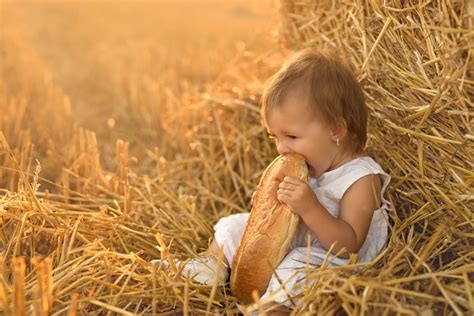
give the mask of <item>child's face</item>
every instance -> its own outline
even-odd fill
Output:
[[[333,131],[331,127],[320,120],[310,109],[304,93],[295,88],[288,91],[285,97],[280,105],[270,110],[266,115],[266,127],[269,134],[275,141],[279,154],[294,152],[303,155],[309,167],[309,174],[313,177],[317,177],[322,173],[329,170],[335,159],[338,152]]]

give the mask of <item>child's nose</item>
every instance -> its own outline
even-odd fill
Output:
[[[285,142],[277,142],[277,150],[280,155],[282,154],[286,154],[291,152],[290,148],[288,146]]]

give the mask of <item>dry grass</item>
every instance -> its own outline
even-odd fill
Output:
[[[371,117],[369,150],[394,177],[390,195],[396,206],[392,216],[393,225],[390,243],[383,256],[357,278],[351,278],[351,288],[342,285],[338,279],[331,277],[317,286],[322,290],[329,289],[331,294],[319,294],[316,290],[304,299],[310,304],[316,300],[315,308],[319,308],[321,301],[329,300],[332,311],[339,306],[349,313],[367,312],[378,314],[390,312],[401,313],[468,314],[474,310],[472,297],[473,281],[473,189],[473,91],[474,85],[473,68],[474,16],[468,14],[468,2],[442,1],[420,4],[396,1],[359,1],[322,2],[313,6],[304,1],[296,3],[281,1],[286,18],[286,43],[292,47],[310,46],[322,49],[336,49],[342,57],[351,61],[360,80],[364,85]]]
[[[179,120],[182,100],[186,103],[195,102],[197,96],[226,77],[230,77],[239,60],[252,58],[252,54],[265,51],[270,45],[272,40],[267,31],[271,17],[262,6],[253,1],[216,1],[163,0],[159,1],[126,1],[114,3],[106,1],[41,1],[4,3],[4,29],[5,45],[19,45],[7,51],[22,51],[21,56],[6,56],[11,59],[6,64],[15,66],[5,70],[5,75],[15,80],[15,85],[9,80],[4,84],[7,95],[13,91],[15,97],[27,95],[19,91],[17,85],[22,85],[28,89],[34,81],[40,91],[57,90],[68,98],[70,122],[92,131],[96,134],[103,164],[108,168],[114,168],[115,140],[121,138],[130,144],[131,154],[139,159],[138,169],[149,170],[151,161],[144,152],[155,146],[162,148],[162,154],[171,159],[183,149],[181,144],[173,145],[163,134],[169,135],[172,139],[185,133],[185,128]],[[39,110],[60,109],[50,101],[39,100],[34,106]],[[25,108],[28,113],[33,105],[26,101]],[[44,119],[39,117],[38,123],[27,126],[40,126]],[[50,93],[40,92],[40,98]],[[58,118],[65,117],[62,113],[58,113]],[[60,94],[56,97],[62,102]]]
[[[24,311],[37,314],[143,313],[175,311],[183,308],[192,313],[210,311],[225,306],[230,311],[236,308],[228,292],[209,289],[153,269],[148,260],[162,256],[188,258],[205,249],[212,234],[212,223],[222,216],[246,210],[249,197],[272,149],[268,143],[262,143],[255,92],[247,93],[260,85],[276,60],[256,57],[249,47],[262,51],[267,43],[265,38],[252,42],[256,29],[263,27],[259,16],[254,17],[228,3],[226,19],[235,22],[228,28],[215,29],[210,11],[207,23],[200,26],[207,37],[194,39],[195,33],[180,28],[178,47],[170,47],[169,31],[152,29],[148,22],[130,18],[125,11],[112,12],[106,24],[100,20],[101,15],[83,6],[73,12],[75,3],[37,3],[3,4],[6,10],[0,47],[6,52],[0,81],[2,118],[1,123],[1,242],[0,306],[4,314],[19,314]],[[137,34],[129,34],[131,40],[123,46],[124,18],[135,25]],[[148,15],[139,5],[124,3],[125,9],[140,11],[140,18]],[[182,12],[168,3],[173,11],[164,25],[178,18]],[[227,119],[235,115],[247,125],[237,126]],[[109,37],[104,39],[96,30],[102,26]],[[92,7],[107,8],[107,3],[87,4]],[[116,139],[128,133],[136,133],[124,141]],[[202,17],[191,14],[193,20],[202,24]],[[235,85],[243,80],[248,84],[239,89]],[[77,25],[85,16],[90,24]],[[94,131],[84,129],[85,122]],[[116,124],[107,124],[111,117]],[[129,154],[132,146],[136,155]]]
[[[0,82],[0,144],[0,181],[2,188],[0,200],[0,308],[4,314],[133,314],[216,313],[232,315],[239,312],[227,286],[209,288],[192,283],[178,275],[179,267],[171,267],[175,273],[167,274],[147,262],[154,257],[187,259],[206,249],[212,234],[212,226],[221,216],[247,211],[250,196],[265,166],[276,154],[260,126],[258,103],[263,81],[279,64],[285,51],[253,53],[246,47],[215,80],[199,79],[199,68],[185,63],[189,55],[151,53],[155,44],[151,40],[118,45],[98,41],[97,28],[116,25],[108,34],[122,35],[126,28],[90,17],[90,28],[72,29],[68,35],[97,44],[89,53],[73,55],[84,65],[91,63],[94,71],[88,74],[80,67],[76,78],[59,65],[45,63],[47,54],[34,48],[31,32],[21,26],[32,11],[25,10],[15,21],[7,17],[0,44],[5,53]],[[292,6],[283,1],[284,39],[289,47],[335,47],[352,62],[365,87],[371,114],[369,150],[395,178],[389,196],[397,208],[392,214],[392,235],[387,249],[372,263],[355,276],[349,273],[354,266],[308,271],[308,278],[318,281],[301,296],[304,304],[296,313],[329,314],[344,311],[349,314],[468,314],[474,312],[473,285],[472,142],[472,18],[465,15],[464,1],[417,4],[383,4],[378,1],[344,2],[324,8],[301,0]],[[121,114],[141,125],[123,125],[123,132],[137,131],[137,137],[145,140],[140,148],[132,139],[117,140],[119,135],[102,120],[91,131],[76,123],[83,119],[76,106],[111,100],[118,112],[106,107],[104,119],[112,118],[121,127]],[[165,75],[174,83],[167,86],[159,80],[163,70],[152,67],[160,55],[182,64]],[[59,84],[70,79],[77,83],[89,82],[84,91]],[[56,54],[76,42],[66,36],[60,46],[50,48]],[[91,77],[111,85],[92,89]],[[151,27],[145,23],[131,38],[147,33]],[[49,10],[49,21],[60,21],[54,11]],[[74,27],[73,14],[62,22]],[[183,76],[188,83],[182,85],[175,80]],[[204,49],[199,63],[207,63]],[[44,31],[52,32],[53,26],[43,25]],[[66,60],[55,54],[52,61]]]

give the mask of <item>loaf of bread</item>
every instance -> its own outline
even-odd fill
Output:
[[[264,293],[274,271],[281,262],[288,252],[298,225],[299,216],[295,214],[284,204],[277,200],[277,194],[278,186],[285,176],[295,176],[307,182],[308,169],[304,159],[301,155],[292,153],[278,156],[265,170],[257,187],[252,209],[238,249],[232,264],[230,284],[232,293],[241,303],[246,304],[253,302],[252,291],[257,290],[259,297]]]

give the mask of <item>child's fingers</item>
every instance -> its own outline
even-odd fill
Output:
[[[285,176],[282,182],[295,185],[298,185],[306,182],[304,182],[300,179],[296,177],[290,176]]]
[[[278,191],[277,194],[277,199],[281,202],[286,204],[287,203],[290,196],[285,192]]]
[[[292,190],[286,189],[282,188],[284,189],[278,189],[277,192],[277,199],[281,202],[282,202],[286,204],[292,200],[293,200],[294,191]]]
[[[293,200],[291,195],[285,192],[281,192],[283,193],[278,193],[277,196],[278,201],[282,203],[288,207],[293,211]]]
[[[291,189],[286,188],[282,187],[281,187],[277,190],[277,194],[284,194],[289,195],[291,194],[293,190]]]
[[[279,184],[279,189],[294,191],[295,189],[295,184],[294,184],[290,182],[286,182],[284,181]]]
[[[291,191],[295,191],[297,190],[306,184],[306,183],[297,178],[291,177],[285,177],[281,183],[279,184],[279,188],[283,189],[287,189]]]

